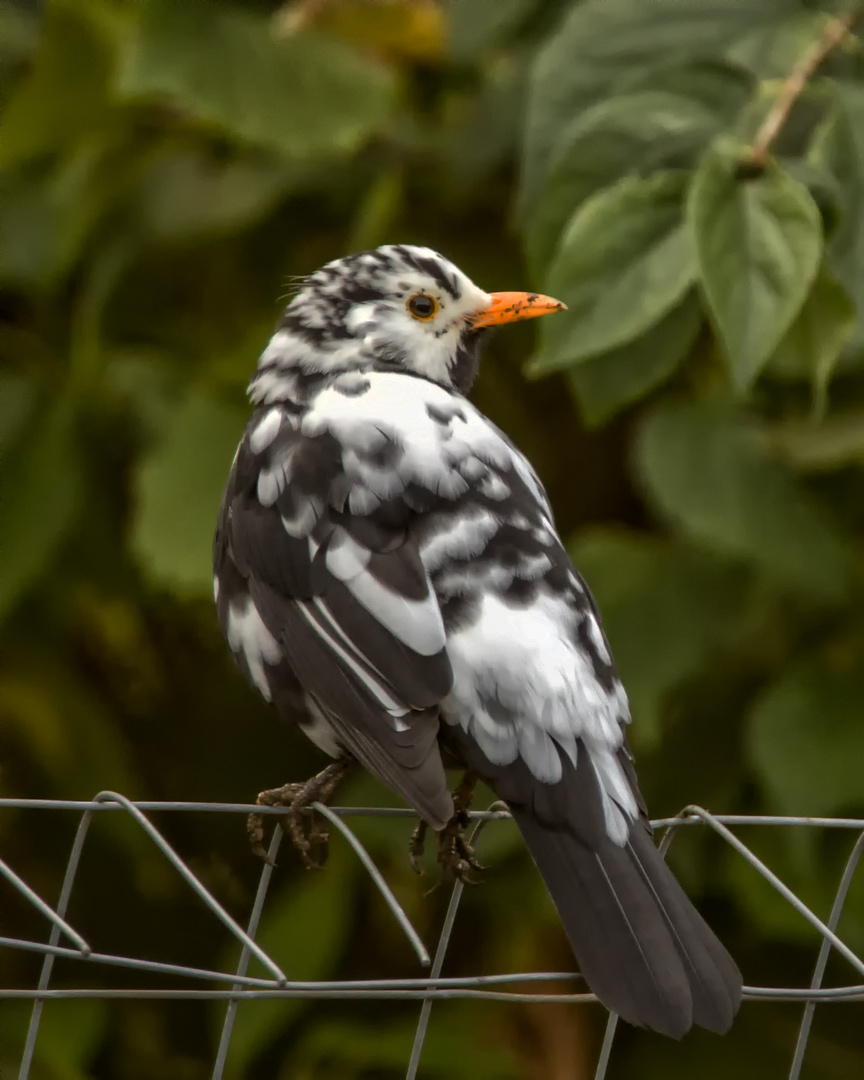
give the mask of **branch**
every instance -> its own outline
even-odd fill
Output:
[[[800,59],[784,83],[780,94],[759,128],[751,149],[751,161],[755,166],[764,167],[772,145],[785,124],[793,106],[810,79],[831,51],[838,46],[850,31],[860,12],[855,12],[840,16],[836,16],[829,19],[820,37]]]

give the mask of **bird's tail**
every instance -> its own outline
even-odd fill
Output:
[[[691,903],[640,822],[634,823],[627,845],[620,847],[610,841],[599,846],[589,845],[566,828],[546,826],[524,808],[512,806],[513,815],[558,910],[583,975],[601,1002],[629,1022],[678,1038],[695,1024],[720,1034],[728,1030],[739,1007],[742,991],[741,977],[735,963]]]

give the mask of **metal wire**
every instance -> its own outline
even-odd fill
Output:
[[[538,1003],[596,1002],[595,996],[578,988],[585,983],[577,973],[534,972],[447,978],[441,975],[463,892],[462,882],[455,883],[429,975],[412,979],[292,981],[255,940],[268,895],[275,859],[283,833],[275,828],[246,929],[240,927],[146,816],[148,811],[285,814],[283,809],[248,805],[189,802],[132,802],[116,792],[104,791],[91,801],[0,799],[0,810],[33,809],[82,812],[55,909],[11,867],[0,859],[0,876],[52,925],[46,942],[0,936],[0,948],[43,953],[44,959],[37,987],[0,989],[0,999],[30,999],[34,1003],[17,1080],[29,1079],[40,1027],[43,1004],[45,1000],[93,998],[225,1001],[227,1006],[211,1080],[223,1080],[238,1004],[261,999],[415,1000],[422,1005],[405,1080],[415,1080],[420,1066],[431,1010],[435,1000],[456,999]],[[799,1080],[817,1003],[864,1001],[864,961],[835,934],[854,877],[864,854],[864,819],[714,815],[697,806],[688,806],[677,817],[656,820],[653,827],[667,830],[659,847],[664,853],[681,827],[710,827],[775,889],[820,935],[820,946],[810,987],[745,986],[745,999],[803,1002],[804,1009],[788,1080]],[[201,969],[96,951],[66,918],[84,847],[95,814],[114,811],[126,813],[152,841],[200,900],[242,946],[235,972]],[[858,832],[838,887],[827,923],[819,919],[733,831],[740,826],[832,828]],[[50,983],[56,957],[75,960],[92,968],[122,967],[173,978],[179,977],[222,985],[204,989],[166,987],[157,989],[51,988]],[[315,810],[341,831],[359,859],[424,967],[431,962],[424,944],[370,856],[345,819],[356,817],[413,817],[412,811],[386,808],[326,807],[315,803]],[[852,966],[859,981],[845,986],[825,988],[821,985],[832,947]],[[618,1018],[610,1016],[594,1080],[607,1078]],[[498,802],[487,811],[470,813],[476,843],[487,824],[511,817]],[[519,985],[564,981],[576,984],[572,993],[537,994],[518,991]],[[248,976],[247,969],[253,955],[263,965],[270,977]],[[60,945],[61,934],[70,944]]]

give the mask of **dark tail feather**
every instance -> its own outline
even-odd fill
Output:
[[[736,965],[684,893],[641,824],[634,825],[629,843],[623,849],[610,841],[596,851],[567,830],[546,827],[522,809],[512,807],[514,817],[555,903],[583,975],[600,1000],[630,1023],[679,1038],[695,1024],[719,1033],[728,1031],[741,1000],[741,978]]]

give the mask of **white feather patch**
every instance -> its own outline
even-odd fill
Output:
[[[389,631],[409,648],[421,656],[435,655],[446,646],[446,637],[438,603],[431,591],[421,600],[409,599],[395,592],[379,581],[367,568],[372,554],[342,529],[337,529],[326,554],[326,566],[331,573],[345,584],[356,600]]]
[[[264,665],[278,663],[282,655],[279,645],[269,632],[251,598],[247,596],[241,603],[232,602],[229,606],[227,620],[227,638],[230,648],[236,653],[242,652],[247,664],[252,681],[266,700],[271,701],[271,692]]]
[[[365,571],[345,583],[353,596],[364,607],[389,631],[412,651],[422,656],[433,656],[446,647],[446,637],[439,607],[435,598],[431,593],[421,600],[408,599],[388,589],[369,572]]]
[[[326,567],[331,574],[341,581],[348,581],[364,571],[368,565],[371,557],[371,552],[358,543],[343,528],[337,528],[334,532],[325,557]]]
[[[453,520],[447,518],[441,530],[424,540],[420,548],[420,557],[427,572],[431,573],[451,561],[471,559],[481,554],[500,526],[500,518],[483,508],[477,508]]]
[[[445,719],[468,730],[491,762],[505,765],[519,755],[539,782],[554,783],[562,777],[560,749],[576,764],[577,738],[582,739],[599,780],[602,793],[604,818],[610,836],[619,844],[625,840],[629,821],[639,815],[635,799],[615,754],[623,743],[622,722],[628,718],[626,695],[619,684],[609,691],[597,680],[590,657],[578,647],[575,629],[579,615],[563,597],[542,592],[528,605],[509,605],[503,597],[489,591],[480,592],[480,606],[473,622],[451,632],[447,647],[454,674],[454,686],[443,707]],[[512,720],[512,725],[489,716],[483,702],[495,700]],[[477,590],[478,577],[475,571],[472,582]]]
[[[249,446],[253,453],[259,454],[272,443],[279,431],[282,419],[282,410],[278,408],[270,409],[256,426],[249,438]]]
[[[366,372],[369,389],[355,397],[348,397],[329,387],[318,394],[301,424],[302,433],[313,438],[329,431],[342,445],[343,468],[354,486],[348,502],[353,513],[368,513],[379,505],[380,499],[397,495],[413,484],[454,500],[469,490],[469,483],[484,477],[492,496],[503,500],[510,493],[507,483],[489,473],[489,464],[504,472],[514,468],[518,454],[497,430],[467,400],[436,385],[418,380],[407,380],[400,373]],[[400,450],[393,465],[381,470],[369,456],[385,439]],[[429,412],[453,415],[446,430]]]

